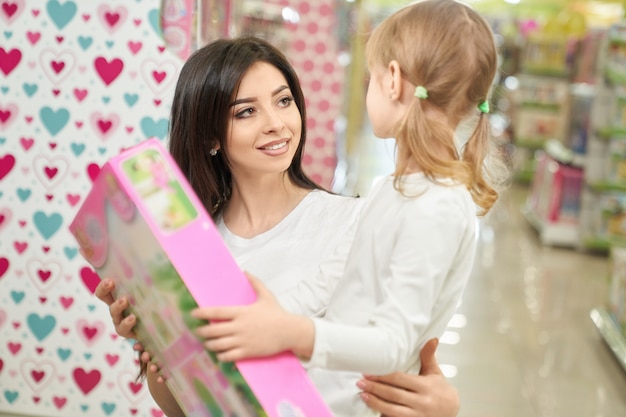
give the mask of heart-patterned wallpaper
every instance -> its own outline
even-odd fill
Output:
[[[171,98],[180,66],[189,52],[190,31],[176,38],[188,40],[174,45],[165,44],[161,0],[101,0],[97,1],[57,0],[0,0],[0,192],[0,412],[51,416],[134,416],[159,417],[162,413],[151,399],[145,384],[135,382],[135,358],[130,343],[117,337],[109,320],[106,306],[91,295],[99,278],[79,255],[77,245],[66,228],[103,163],[122,149],[150,137],[165,139]],[[191,16],[190,1],[168,1],[171,23],[179,16]]]
[[[136,363],[130,342],[116,337],[106,306],[92,295],[99,278],[79,254],[68,226],[103,163],[122,149],[153,136],[165,140],[171,98],[180,66],[191,50],[192,0],[0,0],[0,412],[54,417],[129,416],[160,417],[164,415],[150,397],[146,385],[135,381]],[[273,0],[300,13],[300,24],[290,26],[290,57],[301,78],[306,97],[309,135],[304,164],[308,174],[327,187],[331,184],[336,161],[335,126],[342,102],[343,68],[338,62],[334,0]]]

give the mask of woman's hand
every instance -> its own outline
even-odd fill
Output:
[[[109,312],[117,334],[122,337],[131,339],[135,339],[136,335],[133,329],[136,324],[136,318],[132,313],[125,317],[123,312],[130,306],[126,297],[122,297],[115,299],[114,295],[115,288],[115,284],[113,280],[108,278],[100,281],[95,290],[94,295],[109,306]],[[142,344],[137,343],[132,347],[136,351],[143,351]]]
[[[252,276],[248,275],[251,284],[257,295],[256,301],[250,305],[226,307],[211,307],[199,308],[192,311],[192,316],[197,319],[206,320],[212,322],[196,328],[196,334],[200,337],[206,339],[204,346],[209,350],[214,351],[220,361],[229,362],[254,357],[264,357],[288,350],[292,350],[295,354],[304,357],[310,356],[312,350],[314,333],[313,322],[308,318],[291,314],[283,309],[269,290],[264,287],[260,281]]]
[[[362,390],[361,397],[368,406],[388,417],[457,417],[460,407],[458,391],[447,382],[439,367],[435,357],[435,353],[438,343],[437,339],[431,339],[423,348],[420,353],[421,363],[420,375],[411,375],[403,373],[395,373],[383,376],[368,376],[358,382],[357,386]]]

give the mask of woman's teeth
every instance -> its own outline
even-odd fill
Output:
[[[265,147],[264,147],[261,149],[268,150],[276,150],[286,146],[287,142],[286,141],[277,144]]]

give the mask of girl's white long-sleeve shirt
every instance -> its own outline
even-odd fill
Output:
[[[442,179],[438,184],[418,173],[403,177],[402,185],[405,196],[394,188],[392,176],[383,179],[372,189],[363,206],[353,239],[349,237],[338,249],[335,260],[322,265],[316,279],[305,279],[294,289],[278,296],[280,301],[288,310],[308,315],[325,315],[315,319],[315,341],[313,354],[306,366],[312,379],[337,417],[372,416],[377,414],[367,408],[359,397],[356,382],[363,374],[384,374],[396,371],[419,372],[419,350],[428,339],[441,336],[458,305],[472,269],[477,239],[477,208],[466,188]],[[339,266],[347,255],[345,270]]]

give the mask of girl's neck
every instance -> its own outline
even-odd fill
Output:
[[[244,181],[233,178],[233,189],[231,197],[222,215],[225,224],[231,232],[241,237],[250,238],[270,230],[283,220],[302,200],[310,191],[294,185],[286,174],[278,176],[256,178],[252,179],[248,178]]]

